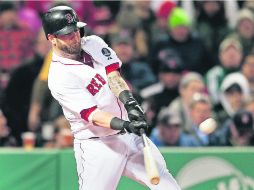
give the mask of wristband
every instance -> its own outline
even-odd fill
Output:
[[[119,94],[119,98],[122,103],[125,104],[131,99],[135,100],[132,94],[129,90],[125,90],[123,91]]]
[[[110,128],[114,130],[121,130],[128,127],[130,122],[126,121],[123,120],[116,117],[112,118],[112,119],[110,123]]]

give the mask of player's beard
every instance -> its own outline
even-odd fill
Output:
[[[77,41],[78,42],[74,42],[70,44],[63,43],[62,44],[59,40],[57,44],[58,48],[59,49],[64,52],[71,55],[75,55],[80,54],[81,48],[81,43]]]

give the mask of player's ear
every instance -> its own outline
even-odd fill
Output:
[[[47,36],[49,41],[54,45],[56,45],[56,37],[54,35],[48,34],[48,36]]]

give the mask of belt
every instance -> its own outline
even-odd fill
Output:
[[[87,139],[98,139],[102,138],[109,137],[117,135],[122,135],[126,133],[127,133],[125,129],[122,129],[122,130],[115,134],[110,135],[106,136],[98,137],[91,137]]]

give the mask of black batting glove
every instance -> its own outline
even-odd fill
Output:
[[[146,122],[147,121],[131,121],[131,123],[130,121],[126,127],[125,127],[128,132],[133,133],[140,136],[141,135],[140,130],[140,129],[144,129],[146,133],[148,126]]]
[[[128,132],[136,134],[140,136],[141,135],[140,133],[140,129],[144,129],[145,133],[148,129],[148,126],[146,121],[142,120],[144,121],[131,121],[131,122],[120,119],[120,118],[115,117],[111,119],[110,125],[111,129],[117,130],[121,130],[126,129]]]
[[[124,104],[126,110],[128,114],[128,117],[130,121],[141,121],[145,120],[145,116],[143,111],[141,107],[138,103],[134,98],[132,98],[128,100],[125,105]]]
[[[134,98],[130,92],[131,91],[125,90],[124,91],[120,93],[119,98],[124,105],[126,110],[128,114],[128,117],[130,121],[141,121],[145,120],[145,116],[143,111],[141,107],[138,103]]]

